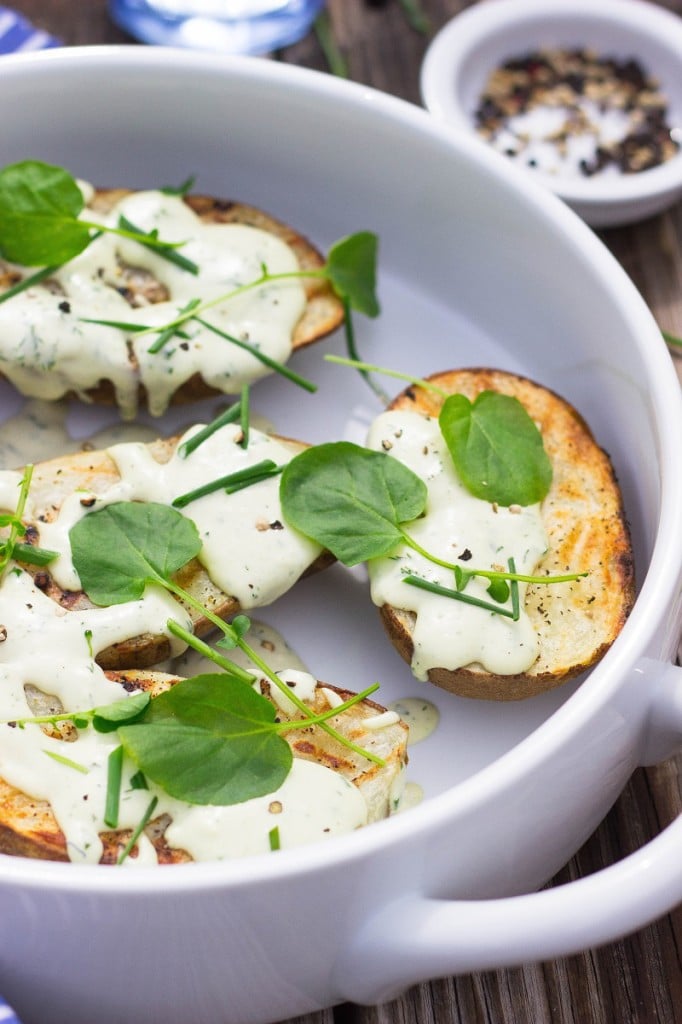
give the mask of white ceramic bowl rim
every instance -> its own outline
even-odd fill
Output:
[[[664,610],[671,605],[679,587],[682,562],[682,476],[679,471],[679,449],[676,439],[682,436],[682,397],[667,349],[648,309],[623,270],[585,224],[551,193],[537,189],[523,172],[508,169],[518,189],[546,222],[559,228],[566,241],[589,261],[615,301],[626,305],[632,324],[636,324],[650,373],[650,387],[658,402],[658,417],[665,408],[665,422],[659,421],[658,440],[661,475],[661,516],[649,568],[634,609],[617,643],[572,697],[529,737],[491,764],[453,788],[404,814],[332,841],[242,860],[180,865],[161,871],[114,871],[99,867],[0,856],[0,877],[30,887],[98,893],[188,891],[256,884],[264,878],[296,876],[323,870],[339,862],[349,865],[383,848],[400,844],[404,837],[481,800],[499,784],[524,773],[561,739],[565,740],[613,696],[623,678],[643,656]],[[313,79],[317,93],[372,110],[418,137],[436,135],[470,160],[499,176],[506,174],[506,165],[485,147],[468,137],[455,137],[420,108],[372,89],[311,70],[249,58],[234,58],[130,46],[68,48],[2,58],[2,74],[38,73],[55,65],[102,73],[103,68],[143,67],[151,74],[171,59],[178,73],[242,78],[256,82],[277,79],[290,90],[307,91]]]
[[[465,64],[481,45],[493,37],[503,39],[506,31],[522,24],[527,24],[528,48],[533,46],[535,29],[554,25],[613,24],[615,42],[624,37],[632,40],[632,54],[641,58],[646,70],[653,74],[655,69],[647,65],[646,56],[649,40],[670,53],[679,63],[678,81],[682,90],[682,19],[670,11],[642,0],[495,0],[485,0],[455,16],[435,37],[427,52],[422,73],[422,87],[426,103],[433,113],[452,125],[473,134],[472,112],[461,108],[456,85],[464,71]],[[675,156],[659,166],[634,174],[584,177],[552,176],[533,169],[532,175],[570,202],[623,202],[646,199],[679,187],[682,183],[682,150]],[[682,131],[682,107],[677,112],[677,130]],[[678,100],[678,108],[682,103],[682,91]]]

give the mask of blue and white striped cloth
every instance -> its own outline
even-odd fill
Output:
[[[21,15],[5,7],[0,6],[0,54],[4,54],[19,51],[28,51],[52,47],[60,45],[60,41],[46,32],[37,28]],[[4,1020],[0,1015],[0,1023]]]
[[[60,41],[46,32],[35,27],[25,18],[19,14],[5,7],[0,6],[0,54],[31,51],[52,47],[60,45]],[[12,1009],[0,996],[0,1024],[21,1024]]]

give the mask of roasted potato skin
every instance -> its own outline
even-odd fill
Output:
[[[480,392],[490,390],[518,398],[539,427],[553,468],[553,483],[542,505],[542,515],[549,539],[549,551],[537,569],[538,574],[587,573],[587,577],[575,583],[528,586],[525,608],[540,638],[541,653],[532,667],[523,674],[497,675],[476,664],[452,670],[434,666],[427,676],[437,686],[464,697],[500,701],[525,699],[549,690],[589,669],[602,658],[622,629],[635,600],[635,568],[630,533],[615,472],[607,454],[598,445],[581,414],[552,390],[521,376],[485,367],[436,373],[427,379],[449,394],[462,393],[473,401]],[[386,633],[399,653],[409,664],[413,655],[412,632],[415,620],[414,613],[385,604],[379,611]],[[436,418],[445,399],[435,392],[410,386],[391,403],[390,409],[408,409]]]

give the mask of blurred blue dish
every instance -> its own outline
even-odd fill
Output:
[[[261,54],[295,43],[309,31],[325,0],[110,0],[109,7],[111,17],[118,26],[142,41],[148,43],[244,54]]]

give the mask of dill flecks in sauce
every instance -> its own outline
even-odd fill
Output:
[[[486,84],[474,116],[477,132],[500,152],[542,172],[558,176],[590,176],[606,172],[613,174],[633,174],[655,167],[669,160],[678,152],[680,143],[668,121],[667,101],[657,82],[635,58],[623,59],[598,55],[590,49],[553,49],[531,52],[508,60],[493,71]]]

